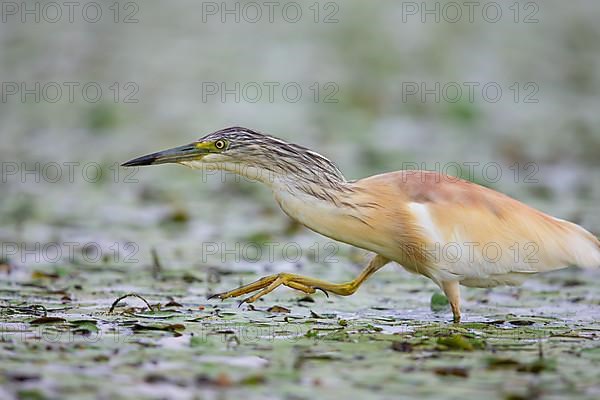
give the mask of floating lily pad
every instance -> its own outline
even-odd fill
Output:
[[[449,309],[449,302],[447,298],[442,294],[438,292],[437,292],[432,295],[430,303],[430,307],[432,311],[443,311]]]

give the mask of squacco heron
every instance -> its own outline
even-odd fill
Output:
[[[279,206],[289,217],[325,236],[373,252],[375,257],[355,279],[345,283],[334,283],[290,273],[274,274],[235,289],[212,296],[225,299],[254,293],[241,302],[251,303],[282,285],[310,294],[318,289],[344,296],[353,294],[366,279],[393,260],[410,272],[426,276],[438,285],[448,297],[455,323],[461,321],[459,285],[474,287],[493,287],[499,285],[515,285],[534,273],[558,269],[569,266],[600,267],[600,242],[595,236],[576,224],[552,217],[498,192],[461,179],[429,171],[400,171],[381,174],[357,180],[346,180],[336,165],[323,156],[304,147],[239,127],[232,127],[209,134],[190,144],[151,154],[128,161],[122,166],[135,166],[176,163],[195,168],[212,168],[239,174],[269,186]]]

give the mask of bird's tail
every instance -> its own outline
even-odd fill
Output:
[[[600,268],[600,241],[594,235],[578,225],[570,222],[560,220],[562,226],[567,230],[568,234],[566,237],[567,241],[566,245],[566,249],[571,259],[571,264],[577,266],[585,268]]]

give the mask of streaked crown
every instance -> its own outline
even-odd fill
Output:
[[[246,164],[277,173],[291,174],[303,179],[307,179],[316,183],[323,182],[345,182],[344,176],[335,164],[321,155],[302,146],[284,141],[269,135],[265,135],[247,128],[239,127],[230,127],[208,134],[197,141],[201,143],[212,143],[215,148],[220,149],[220,153],[232,161]]]

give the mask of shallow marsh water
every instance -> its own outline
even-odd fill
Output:
[[[429,301],[437,288],[426,279],[408,274],[395,265],[384,268],[352,297],[326,297],[320,293],[307,297],[287,289],[278,290],[251,306],[237,307],[237,301],[207,301],[207,294],[229,288],[271,272],[289,270],[334,281],[345,281],[358,272],[357,255],[341,247],[330,264],[303,259],[293,266],[279,260],[266,269],[263,263],[249,263],[246,269],[210,264],[172,267],[166,256],[158,252],[159,270],[150,257],[137,264],[111,263],[76,263],[28,268],[14,265],[1,284],[1,378],[4,397],[13,394],[21,398],[107,397],[182,398],[338,398],[342,396],[368,398],[411,398],[418,395],[457,398],[484,396],[491,398],[597,398],[600,388],[600,299],[597,289],[598,272],[566,270],[535,277],[520,288],[464,289],[464,323],[452,324],[448,307],[432,312]],[[138,297],[126,297],[109,312],[115,299],[131,292],[144,297],[153,311]],[[297,239],[311,233],[295,233]]]

